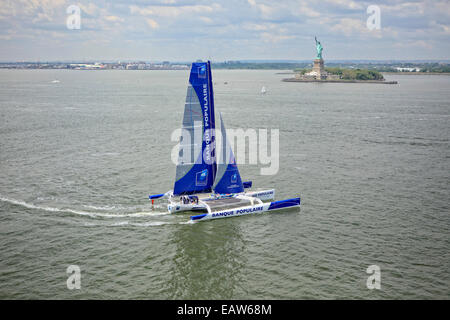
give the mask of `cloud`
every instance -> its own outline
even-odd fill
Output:
[[[366,25],[364,20],[360,19],[346,18],[341,18],[332,28],[332,30],[336,33],[341,33],[348,36],[358,33],[366,33],[369,31]]]
[[[251,31],[258,35],[261,40],[265,42],[278,43],[287,40],[291,40],[297,37],[293,34],[289,34],[289,28],[283,27],[284,26],[279,24],[268,22],[259,24],[253,23],[247,23],[242,26],[243,29]]]
[[[412,41],[409,40],[405,41],[400,41],[393,44],[393,46],[396,48],[405,49],[410,49],[416,47],[428,49],[432,49],[433,47],[433,45],[429,42],[431,41],[422,40]]]
[[[212,24],[214,22],[213,19],[212,19],[208,17],[200,16],[198,19],[202,21],[207,24]]]
[[[324,0],[328,3],[333,5],[342,7],[348,9],[352,9],[357,10],[355,9],[361,10],[365,8],[365,6],[361,3],[356,2],[351,0]]]
[[[423,15],[425,11],[426,3],[424,2],[403,2],[405,3],[392,4],[388,4],[380,5],[381,12],[384,14],[390,14],[394,15],[398,17],[410,17],[414,16]]]
[[[261,34],[261,39],[266,42],[275,43],[273,44],[278,43],[282,41],[294,39],[296,37],[292,35],[276,34],[274,34],[270,32],[264,32],[262,33]]]
[[[311,8],[306,1],[301,1],[298,8],[298,11],[300,15],[312,18],[316,18],[321,16],[321,14],[317,11]]]
[[[273,17],[276,12],[277,12],[280,5],[276,2],[270,2],[270,6],[268,3],[256,2],[256,0],[248,0],[248,2],[252,8],[256,10],[260,13],[262,18],[269,19]]]
[[[75,59],[81,57],[94,56],[100,59],[113,56],[122,59],[138,56],[166,60],[191,60],[202,54],[224,60],[249,58],[284,59],[311,59],[311,43],[316,35],[320,38],[327,52],[327,58],[342,58],[363,59],[368,56],[380,59],[398,59],[407,52],[410,57],[427,58],[447,58],[450,51],[450,7],[447,0],[378,0],[325,0],[321,1],[303,0],[187,0],[183,1],[169,0],[117,0],[113,1],[99,0],[0,0],[0,59],[30,59],[39,57]],[[67,8],[71,4],[77,4],[81,10],[81,29],[76,31],[66,29]],[[366,8],[376,3],[381,8],[381,30],[368,30],[366,23],[368,16]]]
[[[129,6],[130,11],[132,14],[136,14],[145,16],[149,16],[149,15],[162,17],[175,18],[183,15],[187,15],[195,13],[206,14],[222,9],[219,4],[212,4],[210,5],[198,5],[174,6],[151,6],[141,7],[134,5]]]
[[[122,18],[117,16],[111,15],[107,15],[109,16],[105,16],[104,18],[106,21],[115,22],[122,22],[125,20]]]
[[[149,28],[155,29],[159,28],[159,24],[154,20],[150,18],[147,18],[146,21],[147,25],[151,27]]]

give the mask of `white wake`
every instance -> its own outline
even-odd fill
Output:
[[[94,212],[84,211],[67,208],[58,208],[45,206],[41,206],[30,203],[24,201],[13,199],[0,196],[0,201],[1,201],[24,207],[31,209],[42,210],[50,212],[70,213],[79,215],[92,217],[94,218],[98,217],[107,218],[115,218],[134,217],[157,216],[166,215],[170,213],[166,212],[160,212],[156,211],[144,212],[122,213],[108,213]],[[96,209],[101,207],[89,206]],[[102,208],[108,208],[107,206]]]

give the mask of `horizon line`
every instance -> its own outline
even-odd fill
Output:
[[[171,64],[179,63],[180,64],[192,63],[193,61],[202,60],[202,59],[179,61],[180,60],[156,60],[134,59],[81,59],[59,60],[17,60],[16,61],[6,60],[0,61],[1,64],[10,63],[63,63],[86,62],[111,63],[141,62],[150,63],[159,63],[168,62]],[[376,63],[385,62],[417,62],[428,63],[439,62],[450,63],[450,59],[323,59],[324,61],[333,62],[345,62],[349,63],[356,62],[378,62]],[[291,59],[241,59],[219,60],[215,61],[211,59],[207,59],[214,63],[238,62],[249,63],[309,63],[315,59],[301,59],[297,60]]]

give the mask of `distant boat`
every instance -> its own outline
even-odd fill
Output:
[[[265,94],[267,91],[264,85],[261,89],[261,94]]]
[[[51,81],[51,83],[60,83],[60,81],[58,80],[55,80]]]

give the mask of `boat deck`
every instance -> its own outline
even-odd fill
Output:
[[[228,209],[245,206],[251,205],[250,201],[245,199],[231,198],[222,198],[224,199],[206,200],[205,202],[211,209],[213,211]]]

